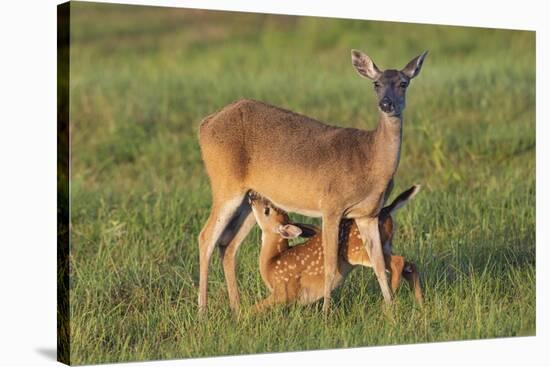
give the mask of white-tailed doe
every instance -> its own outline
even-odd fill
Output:
[[[262,279],[271,294],[253,307],[258,311],[278,304],[286,304],[294,302],[309,304],[323,297],[325,281],[324,274],[324,254],[322,244],[322,231],[310,225],[290,223],[286,213],[256,193],[249,193],[251,207],[257,222],[262,230],[262,240],[260,256],[260,271]],[[414,186],[400,194],[390,205],[381,209],[378,226],[383,246],[386,269],[391,273],[391,287],[394,292],[398,287],[402,276],[406,279],[414,293],[418,303],[422,305],[422,294],[419,275],[415,264],[406,261],[404,257],[392,255],[392,242],[395,229],[393,213],[413,197],[418,192],[419,186]],[[350,272],[357,266],[373,267],[370,258],[361,240],[357,226],[353,220],[345,219],[340,226],[338,263],[335,281],[331,286],[331,291],[339,286]],[[312,237],[305,242],[290,248],[287,239],[299,237]]]

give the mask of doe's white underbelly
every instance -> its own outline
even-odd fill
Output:
[[[319,211],[306,209],[287,206],[284,205],[276,202],[273,202],[276,206],[282,209],[287,212],[290,212],[300,214],[305,216],[318,218],[322,217],[322,213]]]

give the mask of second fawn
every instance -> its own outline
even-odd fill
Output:
[[[260,256],[260,271],[262,279],[271,292],[270,296],[257,303],[253,308],[260,310],[279,304],[287,304],[293,302],[308,304],[314,302],[323,297],[324,291],[324,256],[322,244],[322,234],[320,230],[310,225],[290,223],[288,215],[255,192],[250,192],[249,198],[253,213],[262,231],[262,240]],[[415,264],[406,261],[404,257],[392,255],[392,242],[395,226],[392,214],[404,205],[418,192],[420,186],[414,186],[399,195],[391,204],[383,208],[379,215],[379,231],[384,254],[386,269],[391,272],[391,287],[394,292],[398,288],[402,275],[415,293],[416,301],[421,305],[423,300],[419,276]],[[340,224],[339,237],[338,270],[331,291],[337,288],[354,267],[359,266],[373,267],[355,222],[348,218]],[[299,237],[312,237],[302,244],[289,248],[288,239]]]

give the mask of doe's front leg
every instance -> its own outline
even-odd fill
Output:
[[[387,276],[385,271],[386,267],[380,236],[378,225],[378,217],[363,217],[361,218],[356,218],[355,220],[362,238],[365,243],[366,249],[372,264],[373,268],[381,289],[386,304],[392,304],[392,293],[389,285]]]

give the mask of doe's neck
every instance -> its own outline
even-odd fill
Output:
[[[371,148],[371,155],[377,163],[378,162],[383,165],[377,168],[385,172],[391,176],[395,173],[399,163],[402,138],[402,129],[403,121],[401,116],[388,116],[387,114],[380,112],[378,125],[374,132],[373,136],[374,136]]]
[[[397,140],[401,141],[402,135],[402,128],[403,122],[402,115],[396,116],[390,116],[380,111],[379,116],[378,125],[375,131],[375,136],[378,138],[393,140]]]

